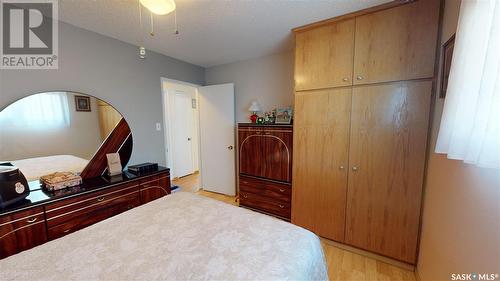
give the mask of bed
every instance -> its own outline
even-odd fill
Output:
[[[28,181],[32,181],[37,180],[42,176],[56,172],[61,172],[66,171],[70,172],[79,173],[85,168],[89,161],[85,159],[71,155],[53,155],[55,156],[40,157],[11,161],[14,166],[18,167],[20,171],[24,174]]]
[[[218,280],[328,280],[324,257],[319,238],[309,231],[278,219],[187,192],[177,192],[64,237],[10,257],[0,261],[1,280]]]

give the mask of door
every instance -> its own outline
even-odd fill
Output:
[[[295,84],[296,91],[304,90],[352,85],[353,57],[354,47],[354,39],[355,19],[348,19],[310,30],[300,32],[296,34]]]
[[[182,177],[193,173],[194,171],[192,139],[193,139],[192,133],[192,129],[194,125],[192,103],[191,96],[179,90],[173,90],[173,95],[171,95],[172,100],[173,112],[172,124],[173,126],[172,136],[173,142],[173,164],[175,177]]]
[[[234,84],[223,84],[203,87],[199,88],[200,131],[201,163],[201,185],[203,189],[210,191],[233,196],[236,194],[235,151],[235,116],[234,93]]]
[[[432,81],[402,82],[372,86],[354,87],[352,102],[350,150],[350,165],[347,204],[346,231],[346,243],[410,263],[415,263],[420,213],[430,101],[432,86]]]
[[[100,128],[101,138],[104,141],[107,137],[113,130],[122,118],[121,114],[117,111],[110,105],[100,100],[97,100],[98,111],[99,119],[99,124]]]
[[[439,9],[440,1],[432,0],[421,0],[406,5],[356,17],[356,26],[354,64],[354,84],[364,84],[434,77],[434,68],[439,15]]]
[[[277,129],[271,128],[241,128],[238,133],[239,141],[239,169],[241,174],[279,181],[284,182],[291,182],[292,168],[291,170],[292,156],[292,141],[293,137],[291,128],[282,127]]]
[[[293,223],[306,228],[321,236],[338,241],[344,241],[345,208],[347,184],[348,156],[350,121],[351,99],[351,88],[346,88],[301,92],[295,94],[294,155],[293,168],[292,219]]]

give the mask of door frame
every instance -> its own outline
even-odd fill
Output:
[[[201,85],[191,83],[183,81],[167,78],[165,77],[161,77],[162,106],[163,124],[164,137],[165,157],[165,162],[167,166],[173,168],[173,173],[175,177],[175,168],[173,164],[173,157],[172,150],[173,140],[171,131],[173,127],[171,123],[172,118],[172,114],[169,109],[171,105],[170,102],[170,96],[169,91],[166,90],[165,83],[169,83],[192,87],[195,89],[195,97],[197,109],[196,111],[196,115],[193,120],[199,124],[196,126],[197,136],[197,145],[193,151],[198,156],[198,163],[196,163],[195,167],[197,166],[199,171],[201,167],[201,149],[200,145],[199,106],[199,102],[198,89]]]

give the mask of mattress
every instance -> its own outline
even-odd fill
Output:
[[[264,280],[328,280],[324,256],[319,238],[309,231],[278,219],[187,192],[178,192],[116,216],[64,237],[10,257],[0,261],[1,280]]]
[[[24,174],[28,181],[32,181],[37,180],[42,176],[50,174],[56,172],[66,172],[81,173],[88,163],[88,160],[71,155],[53,155],[55,156],[40,157],[11,161],[14,166],[18,167],[20,171]]]

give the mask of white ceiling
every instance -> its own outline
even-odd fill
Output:
[[[164,16],[155,16],[156,37],[149,37],[149,14],[143,9],[144,31],[140,33],[138,0],[59,0],[59,19],[65,22],[136,45],[141,43],[141,33],[145,38],[145,48],[200,66],[207,67],[248,59],[260,57],[291,49],[293,44],[291,29],[295,27],[355,11],[390,1],[388,0],[176,0],[179,35],[174,35],[174,13]]]

